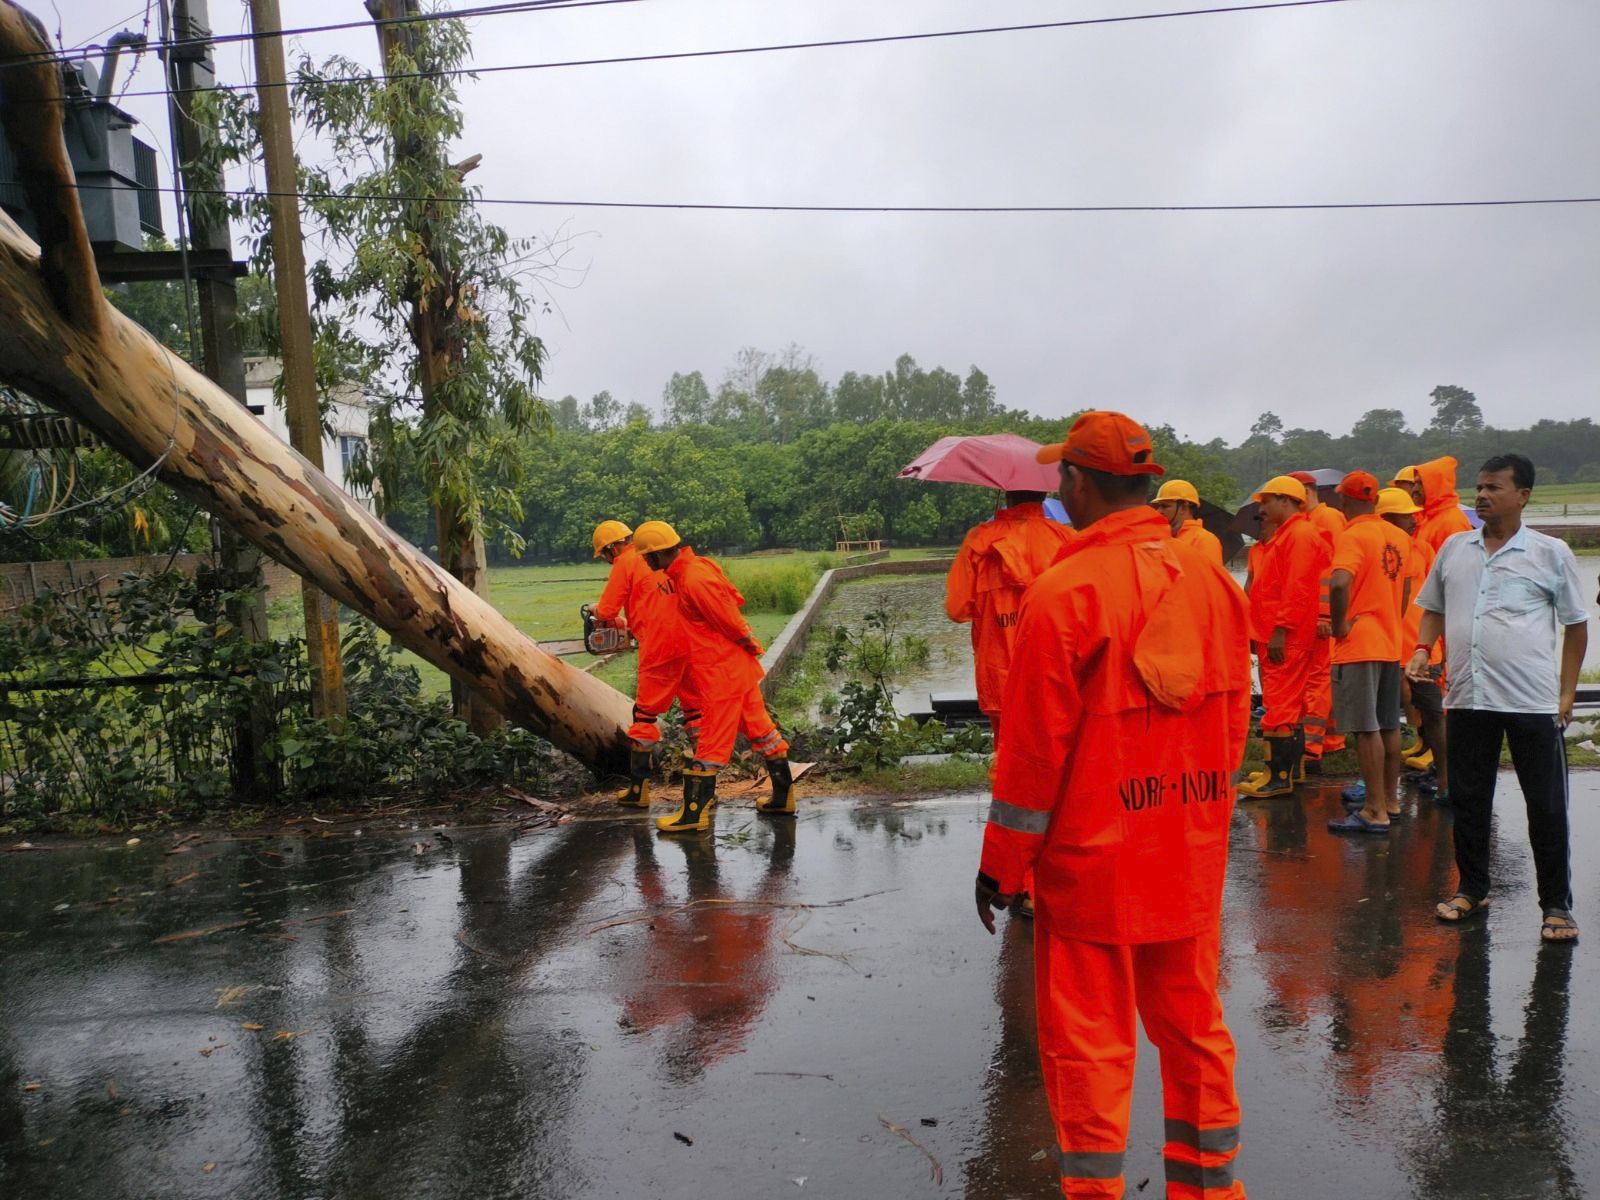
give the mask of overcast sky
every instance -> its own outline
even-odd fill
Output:
[[[1432,386],[1450,382],[1474,390],[1492,424],[1600,414],[1600,204],[1499,209],[1264,213],[973,215],[703,213],[491,207],[487,214],[517,235],[579,234],[542,333],[550,349],[546,394],[611,392],[655,406],[671,372],[701,369],[714,388],[740,347],[806,346],[824,376],[885,370],[905,351],[926,367],[984,368],[1005,404],[1052,416],[1087,406],[1115,407],[1197,439],[1240,439],[1263,409],[1296,424],[1343,432],[1363,410],[1393,406],[1423,424]],[[492,75],[462,88],[470,118],[458,153],[485,156],[474,178],[487,196],[573,200],[942,205],[1289,203],[1600,196],[1600,5],[1585,0],[1356,0],[1316,7],[882,45]],[[1187,8],[1154,0],[806,0],[644,0],[612,6],[481,18],[473,23],[476,63],[488,65],[914,32]],[[69,47],[126,17],[140,27],[139,0],[74,0],[59,23]],[[359,0],[281,0],[288,27],[364,17]],[[368,30],[306,36],[307,49],[376,61],[375,38]],[[156,101],[128,99],[148,139],[166,146],[166,122]],[[219,48],[218,71],[229,82],[250,77],[248,47]],[[218,33],[242,27],[240,0],[210,0]],[[141,65],[135,91],[160,80],[154,61]],[[32,6],[54,33],[57,15],[37,0]]]

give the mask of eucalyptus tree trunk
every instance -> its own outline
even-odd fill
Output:
[[[38,248],[11,220],[0,213],[0,382],[13,385],[90,427],[111,447],[197,503],[265,552],[389,632],[395,640],[482,695],[512,719],[599,770],[625,763],[630,701],[614,689],[545,653],[483,599],[396,535],[275,436],[232,397],[110,306],[102,292],[62,131],[64,108],[60,72],[42,25],[10,0],[0,0],[0,115],[43,245]]]

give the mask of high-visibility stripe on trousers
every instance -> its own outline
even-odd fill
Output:
[[[641,750],[653,748],[660,740],[658,717],[670,709],[675,698],[680,704],[685,727],[692,738],[697,736],[702,717],[699,702],[692,689],[686,656],[661,661],[642,658],[639,662],[632,722],[627,732],[634,747]]]
[[[1285,657],[1283,663],[1273,663],[1264,645],[1261,649],[1259,662],[1264,712],[1261,722],[1262,734],[1290,734],[1305,718],[1308,683],[1313,669],[1316,639],[1290,639],[1285,648]]]
[[[1305,700],[1305,714],[1302,722],[1305,732],[1305,758],[1315,760],[1320,759],[1325,752],[1332,706],[1331,673],[1331,642],[1327,639],[1318,639],[1314,644]]]
[[[785,757],[788,752],[788,744],[776,726],[758,686],[752,686],[744,694],[713,699],[703,702],[700,730],[695,744],[694,757],[704,767],[714,769],[728,765],[738,732],[743,732],[756,752],[765,758]]]
[[[1123,1159],[1127,1142],[1136,1049],[1136,1020],[1140,1020],[1160,1056],[1165,1118],[1164,1158],[1167,1200],[1240,1200],[1247,1195],[1232,1173],[1239,1145],[1240,1110],[1234,1088],[1235,1047],[1224,1021],[1217,990],[1219,935],[1215,930],[1194,938],[1129,945],[1098,944],[1060,937],[1036,927],[1034,933],[1039,1044],[1046,1089],[1057,1133],[1062,1194],[1067,1197],[1115,1200],[1124,1196]]]

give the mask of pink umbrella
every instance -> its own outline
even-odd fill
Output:
[[[1054,492],[1059,484],[1058,468],[1053,464],[1039,464],[1035,457],[1040,444],[1015,434],[948,436],[937,441],[898,473],[898,478],[924,481],[966,483],[1007,491]]]

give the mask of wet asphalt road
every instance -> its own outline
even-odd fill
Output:
[[[985,801],[970,796],[905,803],[825,801],[785,829],[736,804],[719,811],[717,838],[660,841],[637,820],[583,821],[515,839],[499,830],[298,838],[222,842],[169,856],[170,834],[139,845],[0,855],[0,1197],[474,1197],[1043,1197],[1055,1194],[1050,1129],[1034,1054],[1029,927],[1010,919],[994,939],[980,929],[969,899]],[[1600,947],[1541,947],[1516,782],[1503,777],[1496,911],[1464,931],[1435,924],[1429,903],[1449,890],[1448,817],[1426,803],[1388,842],[1339,842],[1323,831],[1336,789],[1238,811],[1225,923],[1226,1004],[1239,1047],[1245,1126],[1239,1170],[1253,1197],[1513,1198],[1600,1195],[1600,1036],[1593,1016]],[[1129,1158],[1129,1196],[1160,1196],[1159,1081],[1147,1047],[1140,1061]],[[1578,915],[1600,939],[1593,866],[1600,861],[1600,774],[1573,777]],[[927,1154],[884,1125],[903,1126]]]

